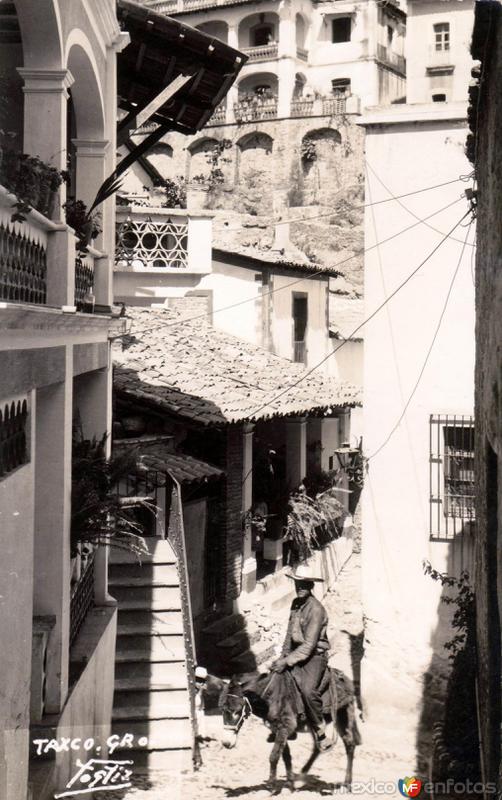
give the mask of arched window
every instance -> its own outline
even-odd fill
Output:
[[[275,41],[274,28],[271,24],[262,24],[251,29],[251,46],[262,46],[267,45]]]

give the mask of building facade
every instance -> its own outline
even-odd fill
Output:
[[[446,92],[446,98],[430,97],[434,90],[427,60],[417,54],[425,41],[450,19],[452,30],[465,31],[472,20],[472,3],[411,3],[408,7],[407,52],[411,61],[406,105],[369,110],[365,116],[367,170],[365,228],[365,284],[365,317],[385,305],[364,327],[364,444],[368,465],[363,498],[363,602],[367,620],[362,679],[363,693],[370,718],[381,720],[389,703],[403,711],[399,743],[411,755],[429,753],[427,739],[438,712],[450,663],[444,644],[451,636],[449,607],[441,602],[442,586],[424,573],[423,561],[442,573],[458,577],[463,569],[473,575],[474,519],[474,291],[472,269],[474,228],[469,222],[471,214],[461,178],[471,172],[465,153],[466,113],[466,94]],[[472,60],[466,46],[454,49],[456,61],[448,74],[468,74]],[[403,664],[402,653],[413,649],[413,661]],[[394,198],[409,193],[405,200]]]
[[[476,593],[477,625],[478,678],[481,731],[482,768],[486,780],[496,782],[500,791],[501,769],[501,746],[500,731],[501,709],[501,620],[502,616],[501,545],[502,490],[500,461],[502,452],[501,431],[502,414],[501,407],[500,314],[502,295],[500,263],[500,227],[497,222],[500,215],[501,194],[500,190],[501,168],[496,152],[502,129],[502,111],[499,98],[498,76],[502,67],[502,8],[499,2],[476,4],[476,18],[472,43],[472,57],[481,62],[477,80],[472,82],[470,93],[470,123],[469,152],[478,184],[478,207],[476,277],[476,478],[477,485],[476,508],[477,524],[475,589]],[[484,75],[483,84],[479,85],[481,71]]]
[[[110,729],[116,614],[107,590],[106,551],[75,557],[70,545],[72,450],[72,430],[78,419],[84,438],[108,434],[111,424],[111,384],[109,338],[111,334],[112,272],[114,256],[114,201],[101,205],[100,231],[91,248],[77,251],[74,230],[66,222],[64,204],[71,193],[89,207],[102,183],[115,167],[116,55],[128,41],[118,26],[114,2],[69,4],[52,0],[35,3],[18,1],[1,5],[0,20],[2,79],[2,153],[0,290],[1,448],[0,503],[3,539],[1,621],[3,690],[0,705],[0,795],[8,800],[51,797],[69,781],[79,752],[37,755],[33,739],[93,736],[104,745]],[[60,171],[68,170],[67,183],[61,182]]]

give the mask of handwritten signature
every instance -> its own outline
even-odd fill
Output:
[[[55,800],[76,795],[90,794],[94,791],[106,791],[132,787],[131,779],[132,771],[128,766],[133,765],[133,761],[123,761],[91,759],[85,763],[77,760],[78,771],[67,784],[63,793],[54,795]]]

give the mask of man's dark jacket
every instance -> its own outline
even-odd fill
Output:
[[[312,595],[302,602],[298,597],[292,603],[287,632],[281,655],[285,658],[288,666],[305,663],[313,654],[327,653],[329,646],[327,635],[327,628],[328,618],[324,606]]]

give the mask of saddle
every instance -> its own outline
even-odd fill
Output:
[[[339,669],[327,667],[321,682],[320,689],[323,705],[323,713],[331,713],[332,700],[331,691],[331,683],[333,686],[333,692],[337,710],[346,707],[353,700],[354,694],[354,689],[353,682]]]

